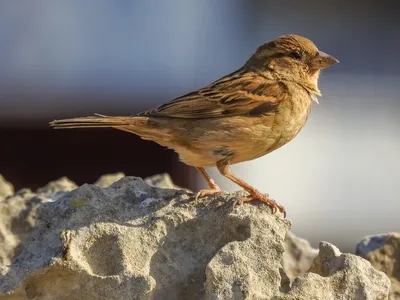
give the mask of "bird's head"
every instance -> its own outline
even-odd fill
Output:
[[[318,79],[320,70],[328,67],[338,62],[337,59],[319,50],[312,41],[301,36],[292,34],[279,37],[278,39],[268,42],[259,47],[249,60],[246,62],[245,67],[258,72],[270,72],[275,77],[282,80],[292,81],[302,85],[310,89],[315,89],[315,93],[319,94],[318,85]]]

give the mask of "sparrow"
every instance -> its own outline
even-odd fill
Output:
[[[286,216],[284,207],[233,174],[230,169],[230,165],[255,159],[274,151],[292,140],[304,126],[310,113],[313,102],[319,103],[317,97],[321,95],[318,85],[320,71],[338,62],[337,59],[319,50],[311,40],[291,33],[265,43],[259,47],[241,68],[200,89],[172,100],[153,109],[131,116],[108,116],[97,114],[91,116],[50,121],[51,126],[58,129],[75,128],[109,127],[135,134],[146,140],[150,140],[176,151],[183,162],[198,169],[208,184],[209,189],[199,191],[196,198],[215,194],[222,191],[207,172],[204,167],[217,167],[221,174],[247,191],[248,195],[238,200],[239,205],[249,201],[258,200],[270,206],[274,212],[278,210]]]

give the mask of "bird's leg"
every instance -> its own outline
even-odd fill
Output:
[[[206,181],[210,188],[211,189],[204,189],[199,191],[196,195],[195,201],[197,202],[198,198],[201,197],[208,195],[213,195],[221,191],[220,187],[219,187],[207,172],[203,167],[196,167],[198,170],[202,175]]]
[[[234,175],[232,173],[229,166],[229,161],[222,160],[217,163],[218,170],[221,174],[246,190],[250,195],[246,197],[242,198],[237,201],[237,204],[241,205],[245,202],[256,200],[262,201],[271,207],[273,211],[279,210],[286,218],[286,212],[283,206],[278,204],[267,195],[263,194],[256,189]]]

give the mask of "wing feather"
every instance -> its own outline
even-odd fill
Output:
[[[249,116],[264,115],[277,111],[279,103],[283,100],[283,96],[286,92],[286,86],[282,83],[275,80],[269,79],[257,73],[239,69],[239,70],[220,79],[203,88],[175,99],[156,108],[139,114],[141,116],[181,118],[192,118],[197,119],[223,117],[238,116]]]

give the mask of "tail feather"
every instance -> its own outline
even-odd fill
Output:
[[[134,118],[130,117],[108,116],[97,114],[93,115],[95,116],[82,117],[66,119],[59,120],[55,120],[49,123],[52,128],[59,129],[63,129],[84,128],[104,128],[111,127],[115,128],[116,127],[123,126],[132,125]]]
[[[162,125],[162,122],[153,121],[149,123],[148,121],[149,117],[139,116],[124,117],[122,116],[107,116],[96,114],[93,116],[56,120],[50,122],[50,126],[56,129],[68,129],[91,128],[111,128],[139,135],[142,139],[155,141],[157,143],[163,146],[169,146],[168,142],[171,138],[169,128]]]

